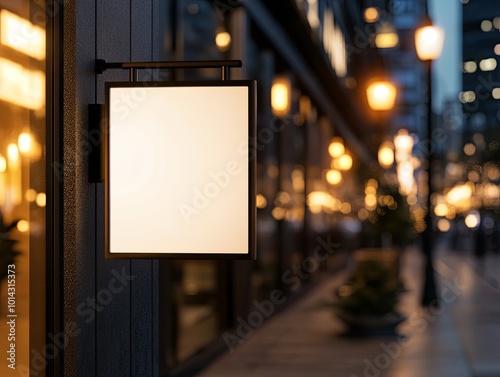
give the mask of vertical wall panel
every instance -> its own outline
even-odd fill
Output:
[[[131,377],[131,319],[130,315],[131,301],[131,286],[130,282],[118,293],[113,295],[111,301],[104,299],[107,303],[97,317],[97,345],[96,349],[97,377]],[[113,1],[97,0],[97,56],[108,61],[130,61],[130,15],[130,3],[123,1]],[[131,275],[130,267],[131,262],[127,260],[105,260],[102,239],[104,226],[103,219],[104,210],[103,195],[103,188],[101,184],[97,193],[97,205],[96,212],[99,234],[97,248],[97,279],[96,296],[98,300],[108,287],[115,274]],[[97,96],[100,103],[104,103],[104,81],[110,81],[127,80],[127,73],[122,71],[110,70],[99,76],[97,82]]]
[[[159,53],[158,0],[91,0],[78,2],[66,2],[64,10],[64,113],[64,166],[59,169],[64,179],[64,301],[64,316],[66,324],[76,322],[79,332],[78,336],[70,339],[65,351],[65,377],[81,376],[86,377],[158,377],[158,261],[104,260],[104,201],[103,184],[88,184],[88,154],[92,141],[87,137],[88,122],[87,105],[93,103],[104,103],[104,82],[109,81],[128,81],[128,72],[120,70],[110,70],[96,77],[94,70],[95,59],[100,58],[109,61],[144,61],[156,59]]]
[[[96,185],[88,182],[88,154],[91,147],[90,141],[87,136],[88,122],[87,105],[95,102],[96,98],[95,83],[95,76],[93,72],[92,61],[95,54],[95,5],[93,1],[77,3],[76,73],[76,86],[77,100],[76,117],[77,151],[76,155],[78,168],[76,184],[77,190],[77,198],[76,202],[78,210],[76,221],[77,227],[76,242],[78,247],[76,256],[78,293],[77,298],[77,324],[81,331],[77,339],[77,352],[79,356],[77,360],[77,366],[78,370],[86,369],[89,377],[95,377],[95,339],[96,313],[87,300],[95,297],[95,282],[96,278],[95,269],[96,257],[95,253],[96,235],[95,203],[96,193]]]

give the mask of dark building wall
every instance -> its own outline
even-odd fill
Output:
[[[92,143],[88,137],[88,104],[104,103],[104,81],[128,81],[128,71],[108,71],[96,77],[94,70],[95,59],[100,58],[109,61],[140,61],[157,60],[158,42],[158,0],[64,1],[63,88],[63,167],[59,170],[64,180],[63,191],[64,313],[64,324],[77,323],[77,335],[70,338],[65,350],[63,376],[68,377],[76,376],[95,377],[157,376],[158,292],[158,264],[153,261],[104,260],[104,211],[103,184],[88,183],[88,152]],[[97,311],[91,308],[97,298]],[[134,276],[131,282],[127,276]]]

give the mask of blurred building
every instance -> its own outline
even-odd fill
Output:
[[[500,53],[500,45],[498,35],[500,28],[500,5],[495,2],[490,2],[486,0],[478,0],[472,1],[462,0],[463,6],[463,90],[460,94],[460,99],[463,104],[463,110],[466,121],[466,135],[470,137],[477,132],[484,132],[498,127],[500,122],[499,106],[500,94],[500,75],[497,66]]]

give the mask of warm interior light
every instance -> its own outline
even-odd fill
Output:
[[[391,110],[394,106],[396,95],[396,87],[391,83],[387,81],[381,81],[370,84],[367,89],[367,93],[368,103],[371,109],[377,111]]]
[[[291,84],[289,80],[283,77],[277,77],[273,82],[271,90],[271,104],[274,114],[278,116],[284,116],[288,114],[290,110],[291,106]]]
[[[366,8],[364,12],[364,18],[366,22],[371,23],[378,21],[380,15],[378,9],[375,7],[368,7],[370,8]]]
[[[218,48],[221,52],[225,52],[228,51],[232,41],[230,33],[228,32],[223,28],[222,28],[217,31],[215,39],[216,44]]]
[[[18,16],[4,9],[0,11],[0,22],[1,26],[0,30],[1,36],[0,40],[2,45],[7,46],[19,52],[39,60],[44,60],[46,55],[46,35],[45,30],[40,27],[33,24],[27,20]]]
[[[384,141],[380,146],[378,153],[378,157],[379,163],[383,168],[387,168],[391,167],[394,162],[394,145],[393,143],[389,141]]]
[[[392,25],[387,23],[383,23],[380,29],[375,38],[375,43],[376,47],[381,48],[393,48],[397,46],[399,42],[399,37],[396,31]]]
[[[346,153],[346,154],[341,155],[337,160],[337,163],[338,169],[345,171],[347,171],[351,169],[353,165],[353,161],[352,156]]]
[[[46,205],[46,194],[44,193],[38,193],[36,197],[36,204],[40,207],[45,207]]]
[[[9,159],[9,163],[16,162],[18,161],[19,157],[19,151],[17,145],[13,144],[9,144],[7,148],[7,154]]]
[[[444,40],[444,31],[440,28],[436,26],[425,26],[418,29],[415,34],[415,42],[416,46],[417,54],[420,60],[425,61],[434,60],[439,58],[441,54],[443,46]]]
[[[22,153],[27,153],[30,151],[32,143],[31,136],[29,133],[21,133],[18,138],[18,143],[19,151]]]
[[[405,161],[408,160],[411,154],[414,144],[413,138],[409,135],[407,129],[400,129],[394,140],[394,143],[396,151],[396,158],[397,162]]]
[[[329,170],[326,175],[327,182],[332,185],[338,185],[342,180],[342,175],[340,171],[334,170]]]
[[[19,220],[17,224],[17,228],[19,232],[23,232],[23,233],[28,231],[29,229],[29,225],[28,221],[24,220]]]
[[[45,76],[43,72],[39,71],[34,71],[27,69],[21,65],[0,57],[0,99],[32,110],[37,110],[43,108],[45,101]]]
[[[329,153],[332,158],[337,158],[344,154],[345,150],[343,139],[339,137],[334,137],[331,141],[328,149]]]
[[[0,155],[0,173],[2,173],[6,171],[7,167],[7,163],[5,157],[4,157]]]
[[[466,226],[471,229],[478,227],[480,223],[480,215],[477,213],[471,213],[466,216],[465,221]]]

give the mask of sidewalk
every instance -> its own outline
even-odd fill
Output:
[[[408,319],[398,328],[406,337],[356,339],[340,336],[345,327],[329,310],[319,310],[315,307],[319,301],[332,298],[333,289],[346,278],[346,274],[340,274],[323,282],[306,296],[289,308],[269,320],[231,354],[227,353],[217,360],[199,375],[203,377],[394,377],[500,377],[500,292],[497,287],[500,262],[497,256],[490,256],[481,264],[467,254],[441,250],[435,257],[435,267],[441,302],[439,309],[424,311],[419,307],[422,268],[420,254],[416,249],[408,249],[402,259],[402,277],[409,292],[402,296],[400,311],[406,315]]]

